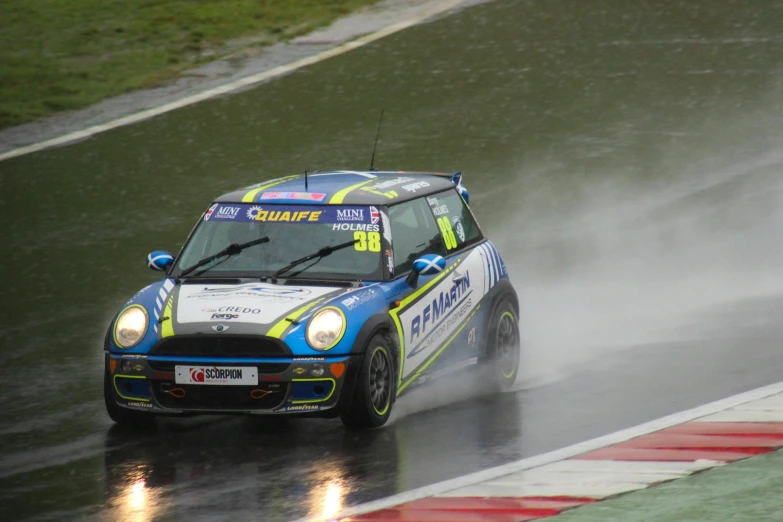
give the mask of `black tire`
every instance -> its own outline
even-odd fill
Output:
[[[372,337],[366,348],[362,364],[358,371],[352,396],[348,400],[347,406],[341,415],[342,423],[351,428],[376,428],[384,425],[390,416],[396,390],[396,376],[393,343],[387,336],[379,334]]]
[[[484,363],[496,391],[507,391],[514,383],[519,369],[521,346],[517,314],[515,309],[509,301],[503,301],[494,310],[487,326],[486,351]]]
[[[107,413],[111,420],[120,425],[135,428],[145,428],[154,426],[155,422],[155,418],[154,414],[133,410],[119,406],[115,400],[112,388],[111,378],[107,371],[104,375],[104,400]]]

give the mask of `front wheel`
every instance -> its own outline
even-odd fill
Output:
[[[356,428],[374,428],[382,426],[387,422],[391,412],[395,388],[395,376],[393,360],[392,342],[385,335],[376,335],[369,341],[364,357],[363,362],[356,377],[356,384],[352,395],[345,410],[340,417],[346,426]]]
[[[485,362],[495,388],[500,391],[508,390],[513,384],[517,376],[520,359],[521,345],[517,316],[514,307],[507,301],[503,301],[495,310],[488,325],[488,330]]]

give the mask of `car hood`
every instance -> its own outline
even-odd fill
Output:
[[[219,284],[195,284],[191,283],[178,286],[172,294],[164,312],[164,321],[170,320],[172,331],[163,327],[162,336],[188,334],[223,332],[230,329],[232,334],[266,334],[289,315],[298,315],[346,293],[352,289],[317,286],[299,286],[253,282],[244,284],[227,285]]]

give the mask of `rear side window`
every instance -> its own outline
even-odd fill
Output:
[[[449,252],[460,249],[480,239],[481,235],[479,228],[463,199],[455,190],[451,190],[425,198],[437,222],[439,230],[443,237],[444,246]]]
[[[424,254],[433,253],[446,256],[446,250],[437,224],[424,198],[414,200],[387,208],[392,230],[395,267],[394,274],[399,275],[412,269],[413,261]]]

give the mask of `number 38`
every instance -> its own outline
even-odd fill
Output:
[[[354,234],[354,238],[357,242],[355,244],[355,250],[360,251],[381,252],[381,244],[380,233],[376,232],[372,232],[366,233],[362,231],[356,231]]]

